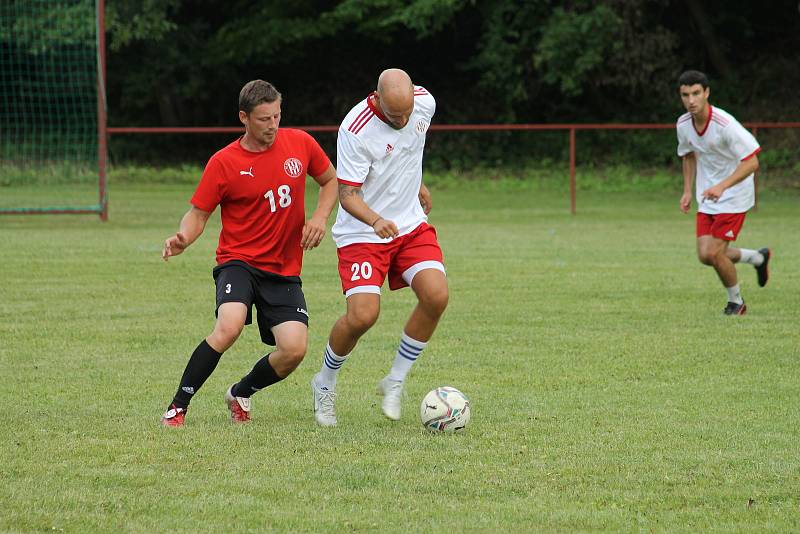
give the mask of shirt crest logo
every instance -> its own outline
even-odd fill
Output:
[[[284,163],[284,169],[287,175],[293,178],[297,178],[301,176],[303,172],[303,165],[301,161],[296,158],[288,158]]]
[[[416,131],[420,134],[424,134],[427,130],[429,126],[429,122],[421,119],[416,122],[415,127]]]
[[[386,147],[386,154],[388,154],[392,152],[393,150],[393,146],[391,144],[387,144]]]

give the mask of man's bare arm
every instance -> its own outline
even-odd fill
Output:
[[[346,184],[339,183],[339,200],[342,207],[344,209],[355,218],[373,228],[376,234],[383,238],[396,237],[399,232],[395,223],[382,218],[382,216],[370,208],[363,199],[363,193],[360,188]]]

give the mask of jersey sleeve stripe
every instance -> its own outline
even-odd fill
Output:
[[[360,187],[363,185],[362,183],[349,181],[339,178],[338,179],[338,183],[341,184],[350,186],[355,187]]]
[[[348,127],[347,129],[352,132],[356,126],[356,124],[360,122],[364,117],[364,116],[370,112],[369,107],[365,107],[365,108]]]
[[[368,115],[366,115],[364,119],[361,120],[360,124],[351,128],[350,131],[355,134],[358,134],[363,128],[375,115],[371,110]]]
[[[743,158],[742,159],[741,161],[745,161],[750,159],[759,153],[760,153],[761,149],[761,147],[758,148],[750,154]]]

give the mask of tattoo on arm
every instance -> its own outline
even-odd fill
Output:
[[[363,193],[359,187],[355,187],[345,184],[339,184],[338,188],[339,198],[341,199],[345,198],[349,196],[358,196],[363,198]]]

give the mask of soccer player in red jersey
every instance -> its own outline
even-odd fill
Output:
[[[730,243],[736,240],[744,222],[747,212],[754,204],[755,193],[753,176],[759,165],[757,154],[760,150],[759,142],[732,115],[708,102],[710,87],[705,73],[689,70],[680,75],[678,82],[682,102],[687,111],[677,120],[678,154],[683,160],[684,189],[679,208],[686,214],[690,209],[692,196],[692,182],[696,180],[695,194],[698,206],[696,217],[696,229],[698,258],[702,263],[713,267],[727,292],[727,304],[724,310],[724,315],[744,315],[747,309],[740,292],[735,263],[749,263],[755,267],[758,285],[763,287],[769,279],[768,265],[771,255],[770,249],[765,247],[758,250],[730,247]]]
[[[347,303],[346,312],[333,326],[320,371],[312,380],[315,418],[320,425],[331,426],[337,423],[334,404],[336,379],[339,371],[360,337],[377,321],[380,308],[380,289],[387,277],[391,290],[410,286],[418,301],[404,327],[391,369],[379,384],[379,391],[383,394],[382,411],[389,419],[398,420],[401,413],[401,394],[406,376],[432,336],[447,305],[449,296],[442,254],[434,228],[426,223],[431,204],[430,193],[422,183],[422,161],[426,134],[435,110],[435,99],[425,88],[414,85],[406,72],[389,68],[380,75],[376,91],[352,108],[340,126],[337,143],[337,167],[340,207],[332,233],[338,249],[340,278]]]
[[[212,333],[199,344],[191,355],[175,395],[162,419],[165,426],[182,426],[189,402],[214,370],[222,355],[237,339],[246,324],[251,324],[253,305],[257,312],[257,321],[262,341],[277,348],[258,361],[250,372],[226,391],[224,398],[234,422],[247,422],[250,418],[250,398],[252,394],[285,378],[300,364],[307,350],[308,314],[300,279],[303,252],[320,244],[337,195],[336,171],[318,143],[302,130],[279,128],[281,116],[281,95],[272,85],[262,80],[253,80],[244,85],[239,96],[239,118],[245,128],[245,134],[213,155],[208,162],[191,201],[192,206],[182,219],[179,231],[165,240],[162,256],[164,260],[180,254],[201,235],[212,212],[220,205],[222,225],[213,273],[216,284],[216,322]],[[318,204],[312,216],[306,222],[304,202],[306,174],[311,175],[320,187]]]

